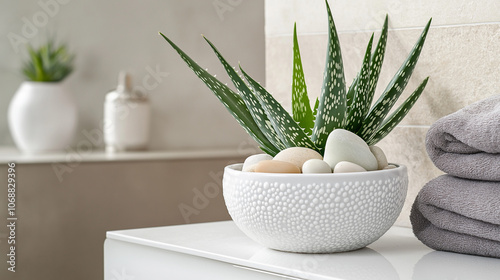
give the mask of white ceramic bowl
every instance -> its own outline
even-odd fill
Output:
[[[306,253],[325,253],[349,251],[365,247],[379,238],[393,225],[401,211],[407,192],[408,180],[406,167],[401,165],[393,169],[367,172],[334,174],[286,174],[241,172],[242,163],[225,167],[223,182],[223,194],[229,213],[236,224],[246,235],[265,246],[276,250]]]

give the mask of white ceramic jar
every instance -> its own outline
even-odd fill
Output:
[[[104,110],[104,139],[107,152],[111,152],[143,150],[148,148],[150,136],[150,118],[151,112],[149,100],[145,94],[140,94],[133,91],[131,84],[131,77],[126,73],[121,71],[117,89],[107,94],[105,99]]]

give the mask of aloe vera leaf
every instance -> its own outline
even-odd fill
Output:
[[[383,122],[379,128],[368,141],[367,140],[368,145],[374,145],[390,133],[394,128],[407,114],[421,95],[428,81],[429,77],[427,77],[407,99]]]
[[[366,141],[371,138],[385,118],[390,110],[394,105],[406,86],[418,60],[420,54],[428,32],[432,18],[430,19],[423,31],[420,37],[414,46],[410,53],[384,91],[380,98],[378,99],[369,112],[357,134]]]
[[[313,115],[315,119],[318,111],[319,103],[319,98],[316,98],[315,105],[314,104]]]
[[[357,82],[358,82],[359,74],[358,72],[358,74],[353,81],[351,85],[347,91],[346,98],[346,102],[348,110],[351,110],[348,108],[350,108],[354,99],[355,90]]]
[[[376,47],[372,55],[370,67],[370,86],[368,94],[368,101],[371,105],[376,88],[382,66],[386,48],[388,29],[388,16],[386,15],[381,33]]]
[[[255,122],[252,117],[242,98],[228,87],[219,81],[202,68],[169,39],[161,33],[160,34],[178,53],[186,63],[193,71],[207,86],[216,96],[237,121],[254,140],[268,151],[272,152],[272,157],[280,151],[265,137],[265,136]]]
[[[274,157],[277,153],[278,152],[269,150],[263,146],[259,146],[260,149],[264,152]]]
[[[346,115],[346,94],[345,81],[340,44],[330,8],[327,1],[325,1],[327,9],[329,22],[329,35],[327,51],[327,56],[324,74],[323,84],[318,111],[313,130],[312,139],[315,144],[322,152],[324,148],[328,136],[334,129],[343,127]]]
[[[282,106],[279,102],[275,100],[273,96],[245,72],[240,65],[240,69],[251,87],[258,98],[268,117],[278,134],[282,142],[288,147],[305,147],[317,150],[314,144],[299,125],[294,121],[292,117]]]
[[[211,47],[220,61],[234,85],[239,92],[249,111],[253,119],[259,127],[262,132],[270,142],[273,142],[273,144],[277,149],[282,150],[286,148],[284,144],[280,140],[278,136],[261,105],[260,102],[243,80],[237,73],[234,68],[230,66],[226,59],[222,56],[215,46],[208,39],[204,37],[204,38]]]
[[[34,77],[33,81],[44,81],[44,77],[43,64],[42,60],[38,53],[30,46],[28,46],[28,50],[30,57],[30,59],[33,63],[33,65],[35,69]]]
[[[370,69],[370,86],[367,98],[369,105],[372,102],[382,65],[385,53],[387,39],[388,27],[388,16],[386,15],[381,33],[376,47],[371,56]],[[354,98],[354,91],[359,78],[359,72],[348,89],[347,96],[347,106],[350,110],[351,105]]]
[[[371,52],[373,40],[373,34],[369,41],[365,54],[361,70],[360,71],[354,91],[354,98],[352,103],[349,109],[348,115],[346,119],[346,124],[344,128],[355,133],[359,128],[371,104],[371,100],[369,100],[368,92],[370,83],[370,70]]]
[[[293,51],[294,55],[293,60],[293,69],[292,92],[292,111],[293,119],[303,128],[305,133],[309,135],[312,133],[312,129],[314,125],[314,119],[312,110],[311,110],[309,98],[307,92],[307,88],[304,75],[301,59],[298,42],[296,28],[296,24],[294,24]]]

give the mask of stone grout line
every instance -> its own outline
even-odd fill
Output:
[[[429,129],[431,125],[398,125],[395,127],[402,128],[420,128]]]
[[[466,27],[478,26],[491,25],[496,25],[500,24],[499,20],[492,22],[467,23],[464,24],[460,23],[455,24],[435,25],[431,25],[431,29],[443,28]],[[369,29],[365,30],[352,30],[338,31],[338,34],[348,34],[365,33],[380,32],[380,29]],[[413,27],[403,27],[393,28],[389,27],[389,32],[394,31],[418,30],[420,30],[425,26],[415,26]],[[266,32],[265,38],[292,37],[294,33],[290,33],[286,32],[288,33],[274,34],[268,35]],[[327,31],[323,32],[316,32],[304,33],[298,31],[298,36],[307,36],[324,35],[328,35]]]

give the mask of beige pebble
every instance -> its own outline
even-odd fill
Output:
[[[301,169],[303,165],[307,160],[314,159],[318,159],[322,160],[324,158],[319,153],[312,149],[303,147],[291,147],[281,151],[275,156],[273,160],[277,160],[291,163],[298,167]]]
[[[397,168],[397,166],[391,164],[387,165],[387,166],[383,168],[385,170]]]
[[[388,166],[388,161],[385,154],[381,148],[377,146],[370,146],[370,150],[375,157],[377,161],[378,165],[378,170],[381,170]]]
[[[342,162],[337,163],[334,169],[334,173],[341,173],[360,172],[366,172],[367,170],[362,167],[361,166],[351,162],[345,161],[340,161]]]
[[[246,158],[246,159],[244,162],[242,169],[243,172],[254,172],[256,164],[264,160],[271,160],[274,158],[273,157],[267,154],[255,154],[257,155],[252,155]]]
[[[291,163],[282,161],[274,160],[265,160],[258,163],[257,163],[254,170],[255,172],[270,173],[301,173],[300,168],[295,165]]]
[[[302,173],[332,173],[332,170],[328,163],[320,159],[310,159],[303,164],[302,169]]]

